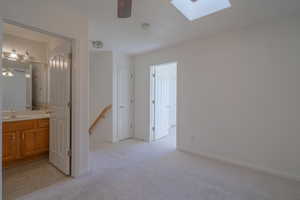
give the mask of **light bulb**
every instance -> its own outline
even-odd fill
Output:
[[[29,52],[27,50],[24,56],[24,60],[29,60]]]
[[[16,52],[16,50],[12,50],[12,52],[10,54],[10,58],[15,60],[19,57],[18,56]]]
[[[64,68],[67,69],[68,67],[68,62],[66,60],[64,63]]]
[[[15,75],[11,72],[7,72],[7,76],[9,77],[13,77]]]
[[[26,79],[27,78],[31,78],[31,75],[29,74],[25,74]]]

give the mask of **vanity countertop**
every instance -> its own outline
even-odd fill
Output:
[[[4,122],[8,122],[21,121],[28,120],[41,119],[50,118],[50,114],[45,111],[25,111],[23,112],[7,112],[3,113],[2,117],[2,121]]]

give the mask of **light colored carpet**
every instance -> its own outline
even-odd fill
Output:
[[[227,164],[176,151],[173,140],[169,138],[165,138],[154,143],[148,144],[133,140],[125,141],[119,144],[104,144],[96,151],[91,153],[91,159],[92,171],[89,175],[76,179],[67,180],[42,190],[38,191],[20,199],[33,200],[300,200],[300,183],[260,173],[247,169],[237,167]]]

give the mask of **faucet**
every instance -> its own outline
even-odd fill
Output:
[[[15,110],[11,108],[10,111],[10,116],[13,120],[14,119],[18,116],[16,116],[16,111]]]

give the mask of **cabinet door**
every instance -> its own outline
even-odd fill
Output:
[[[17,136],[16,132],[4,132],[3,135],[3,161],[5,162],[10,161],[16,159],[17,153],[17,140],[16,136]]]
[[[33,155],[36,153],[36,131],[34,130],[30,130],[28,131],[23,131],[22,134],[22,138],[21,149],[22,157],[25,157]]]
[[[49,129],[45,128],[44,129],[40,129],[36,131],[36,153],[43,153],[48,151],[49,149]]]

